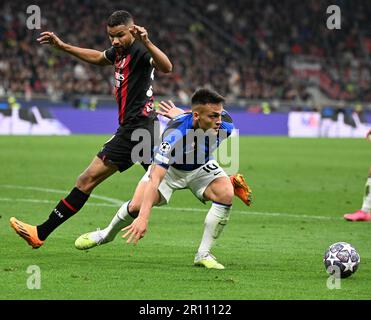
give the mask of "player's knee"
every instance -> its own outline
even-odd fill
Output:
[[[129,212],[139,212],[140,210],[140,203],[136,201],[134,199],[130,201],[128,208]]]
[[[77,188],[84,192],[89,193],[93,190],[96,185],[94,177],[84,172],[85,173],[80,174],[78,178],[77,177],[76,186]]]
[[[226,189],[225,194],[226,199],[226,203],[231,204],[232,204],[233,199],[234,195],[234,190],[232,186],[228,186]]]
[[[226,184],[221,187],[218,188],[218,191],[216,195],[217,196],[217,200],[216,201],[221,203],[228,204],[232,204],[234,194],[234,190],[232,185],[230,184]]]

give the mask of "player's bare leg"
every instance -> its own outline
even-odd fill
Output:
[[[119,209],[114,216],[109,224],[105,229],[101,230],[99,229],[93,232],[89,232],[82,235],[76,239],[75,244],[76,249],[85,250],[95,247],[95,246],[107,243],[113,241],[114,239],[121,229],[131,224],[137,216],[140,209],[141,204],[143,200],[146,183],[145,181],[142,181],[138,184],[132,199],[124,203]],[[155,204],[159,203],[161,198],[158,192],[157,198]]]
[[[215,257],[210,252],[215,240],[218,239],[229,219],[230,210],[232,205],[232,201],[234,194],[234,190],[229,178],[225,177],[221,177],[211,182],[204,192],[204,199],[213,201],[212,205],[205,219],[205,224],[204,231],[201,242],[194,260],[194,265],[203,266],[207,268],[218,269],[224,269],[224,266],[217,262]]]
[[[95,187],[99,185],[99,184],[117,171],[118,169],[117,167],[101,160],[97,155],[92,161],[88,167],[80,174],[76,182],[76,188],[88,195],[93,191]]]
[[[48,236],[58,227],[82,208],[88,199],[90,194],[95,187],[118,170],[118,168],[103,162],[100,158],[95,157],[86,170],[78,177],[75,187],[66,198],[62,199],[53,210],[45,222],[37,226],[30,225],[19,220],[14,217],[10,218],[10,223],[13,229],[30,245],[34,248],[40,247]]]

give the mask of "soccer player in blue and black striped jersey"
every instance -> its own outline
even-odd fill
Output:
[[[127,232],[122,237],[128,237],[127,243],[136,242],[146,234],[151,209],[154,205],[158,206],[169,203],[172,193],[176,190],[188,188],[201,202],[212,201],[211,207],[206,217],[203,236],[195,257],[194,263],[207,268],[224,269],[223,265],[217,262],[211,251],[213,243],[220,235],[229,218],[234,192],[233,184],[228,176],[211,154],[220,144],[223,140],[230,136],[234,127],[231,117],[224,109],[224,97],[209,89],[198,89],[192,97],[192,112],[180,115],[169,122],[162,136],[162,142],[154,153],[152,165],[139,183],[132,199],[122,205],[108,227],[103,230],[99,230],[82,235],[75,242],[76,247],[83,250],[112,241],[121,228]]]
[[[41,44],[49,44],[86,62],[97,65],[106,66],[114,66],[114,74],[115,96],[118,107],[118,120],[119,126],[114,136],[108,141],[104,145],[90,164],[77,179],[76,184],[69,194],[59,202],[45,221],[39,225],[35,226],[27,224],[13,217],[10,220],[11,225],[20,236],[25,239],[32,248],[39,248],[45,240],[55,229],[80,210],[85,204],[94,188],[117,171],[123,172],[134,165],[130,154],[138,142],[131,139],[133,131],[139,128],[148,130],[151,134],[148,144],[148,149],[152,152],[156,135],[154,121],[156,117],[153,102],[153,90],[152,83],[154,79],[154,69],[159,70],[165,73],[171,72],[172,64],[166,55],[150,41],[147,30],[141,26],[135,25],[132,16],[126,11],[119,10],[113,13],[107,21],[107,32],[112,46],[103,52],[91,49],[77,47],[64,42],[52,32],[47,31],[43,32],[38,40]],[[146,170],[150,163],[151,155],[148,159],[144,159],[141,164]]]

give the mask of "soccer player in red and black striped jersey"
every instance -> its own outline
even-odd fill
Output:
[[[154,122],[156,115],[153,104],[153,91],[152,84],[155,69],[167,73],[172,72],[172,65],[168,57],[150,41],[146,29],[135,24],[132,16],[127,11],[116,11],[109,18],[107,22],[107,32],[112,45],[109,49],[102,52],[96,50],[77,47],[64,42],[52,32],[46,31],[41,33],[40,38],[37,39],[40,44],[49,44],[86,62],[102,66],[113,65],[115,69],[114,77],[115,83],[115,95],[118,106],[118,117],[119,127],[113,137],[105,143],[101,150],[82,174],[77,178],[76,185],[68,195],[57,204],[46,221],[39,225],[33,226],[20,221],[13,217],[10,220],[11,225],[19,235],[23,238],[34,248],[40,247],[48,236],[60,225],[82,208],[88,199],[90,194],[96,186],[117,171],[123,172],[133,165],[131,153],[138,141],[132,141],[131,136],[134,130],[140,128],[150,130],[152,139],[150,148],[152,153],[154,138]],[[150,158],[141,163],[146,168],[150,163]]]

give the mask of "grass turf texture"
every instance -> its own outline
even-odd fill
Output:
[[[229,223],[212,251],[220,262],[226,266],[226,270],[207,270],[193,266],[193,259],[202,235],[204,218],[210,205],[203,206],[188,190],[176,191],[168,208],[154,209],[146,236],[136,246],[128,245],[118,236],[113,243],[85,251],[79,251],[74,248],[74,240],[81,234],[106,225],[119,207],[114,200],[91,198],[83,209],[50,236],[43,247],[34,251],[9,227],[9,218],[13,216],[32,224],[42,223],[54,206],[73,186],[78,175],[87,165],[108,137],[104,136],[37,137],[4,137],[0,138],[0,160],[2,171],[0,178],[0,230],[1,248],[0,271],[0,299],[208,299],[369,299],[371,295],[371,223],[348,223],[341,218],[344,213],[354,211],[360,207],[371,156],[371,145],[362,139],[296,139],[268,137],[244,137],[240,139],[240,170],[254,191],[254,205],[249,209],[236,197]],[[329,290],[326,285],[328,278],[322,260],[325,249],[331,244],[339,241],[351,242],[362,256],[359,270],[349,278],[341,280],[341,290]],[[144,171],[139,165],[122,174],[116,174],[99,186],[92,194],[117,199],[128,200]],[[37,265],[41,271],[41,290],[27,289],[27,267]]]

